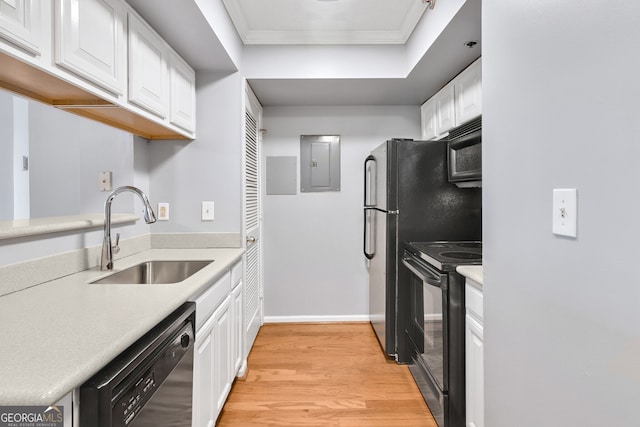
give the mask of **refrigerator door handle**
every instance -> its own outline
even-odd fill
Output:
[[[376,194],[370,191],[372,190],[375,191],[375,188],[372,189],[370,185],[368,185],[369,180],[367,179],[369,170],[368,167],[369,162],[373,162],[375,165],[375,156],[369,155],[364,162],[364,207],[370,207],[375,206],[376,202],[375,200],[371,204],[371,195]]]
[[[365,207],[363,213],[364,211],[364,223],[363,246],[363,252],[366,258],[370,261],[375,255],[375,249],[371,252],[367,252],[367,242],[372,242],[372,237],[368,232],[368,222],[367,220],[368,216],[368,212],[376,210],[376,208],[370,207]]]

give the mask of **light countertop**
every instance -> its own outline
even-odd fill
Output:
[[[458,266],[456,269],[457,272],[466,277],[476,282],[481,285],[483,285],[483,266],[477,266],[466,265],[462,266]]]
[[[114,272],[148,260],[216,260],[181,283],[173,284],[145,285],[90,285],[87,283],[110,273],[92,269],[74,274],[21,291],[0,297],[0,405],[51,405],[84,382],[182,304],[207,288],[242,257],[243,248],[216,248],[212,249],[152,249],[116,261]]]

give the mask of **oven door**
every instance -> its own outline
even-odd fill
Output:
[[[441,393],[446,394],[448,390],[448,315],[448,275],[437,270],[409,252],[404,252],[403,263],[414,275],[411,285],[411,327],[409,333],[411,344],[414,348],[417,360],[427,371],[432,380]]]

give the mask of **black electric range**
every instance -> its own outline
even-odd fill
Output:
[[[409,247],[414,249],[414,253],[418,255],[425,261],[439,270],[448,272],[455,271],[455,268],[460,265],[482,265],[482,242],[478,241],[437,241],[435,242],[413,242],[409,243]]]
[[[401,295],[405,296],[406,318],[403,322],[406,341],[404,357],[417,384],[439,427],[465,427],[465,356],[464,339],[465,305],[464,278],[454,270],[460,265],[477,265],[482,263],[482,242],[476,241],[406,242],[402,260],[405,269],[400,273],[403,278]]]

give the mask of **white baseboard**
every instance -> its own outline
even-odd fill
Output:
[[[308,316],[264,316],[264,324],[271,323],[318,323],[341,322],[367,322],[370,320],[369,315],[331,315],[329,316],[312,315]]]

